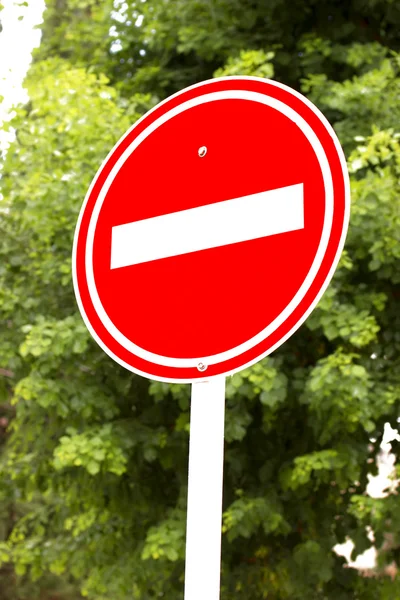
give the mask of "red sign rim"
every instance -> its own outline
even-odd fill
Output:
[[[331,126],[319,110],[301,94],[284,85],[274,81],[251,77],[225,77],[205,81],[185,89],[163,101],[136,122],[116,144],[99,169],[88,191],[80,213],[75,233],[73,251],[73,280],[75,293],[81,314],[91,334],[104,351],[121,365],[130,370],[151,379],[172,382],[189,382],[205,380],[215,376],[232,374],[255,363],[272,352],[282,344],[298,329],[314,308],[331,280],[342,251],[348,227],[350,207],[350,188],[345,158],[339,142]],[[303,298],[276,330],[251,347],[232,357],[208,365],[205,360],[206,370],[196,367],[204,361],[199,357],[195,365],[187,366],[160,364],[131,352],[118,341],[100,317],[88,284],[88,274],[85,259],[87,251],[89,226],[98,197],[113,167],[133,141],[157,120],[182,104],[209,94],[238,91],[261,94],[287,106],[299,116],[311,129],[322,146],[328,163],[333,186],[333,212],[330,236],[319,268]]]

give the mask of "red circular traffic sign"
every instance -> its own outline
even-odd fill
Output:
[[[132,126],[111,151],[92,182],[80,214],[75,234],[73,258],[74,287],[80,311],[93,337],[116,362],[135,372],[157,380],[191,382],[237,371],[272,352],[300,326],[320,299],[334,272],[342,250],[349,220],[349,183],[344,156],[334,131],[318,109],[299,93],[277,82],[248,77],[229,77],[206,81],[185,89],[160,103]]]

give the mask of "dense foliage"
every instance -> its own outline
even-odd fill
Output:
[[[227,396],[221,600],[291,599],[386,600],[400,597],[400,578],[363,578],[331,550],[348,535],[356,542],[355,555],[370,545],[366,528],[372,527],[382,567],[400,558],[400,508],[395,492],[380,500],[365,495],[368,472],[373,473],[385,422],[397,427],[400,395],[400,240],[400,4],[392,0],[127,0],[47,0],[42,42],[26,81],[30,99],[11,122],[17,136],[2,165],[0,213],[0,520],[0,562],[5,570],[13,566],[18,577],[40,582],[49,575],[75,581],[84,595],[95,600],[156,599],[174,600],[183,596],[183,582],[190,387],[149,382],[118,367],[91,339],[76,308],[71,281],[71,246],[76,219],[88,185],[110,148],[133,122],[160,99],[186,85],[214,75],[250,74],[277,79],[305,93],[333,123],[347,154],[352,186],[352,219],[345,251],[330,287],[309,319],[281,349],[251,368],[228,379]],[[239,285],[258,290],[259,283],[239,271],[229,293]]]

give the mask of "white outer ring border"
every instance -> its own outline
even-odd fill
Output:
[[[350,214],[350,184],[346,159],[339,141],[332,127],[321,111],[304,96],[295,90],[286,85],[273,80],[249,76],[218,77],[197,83],[181,90],[160,102],[134,123],[118,141],[108,154],[99,168],[88,190],[81,208],[74,235],[72,255],[72,274],[74,290],[78,306],[82,317],[91,335],[103,350],[107,354],[116,362],[128,370],[152,380],[173,383],[187,383],[205,381],[215,377],[232,375],[258,362],[270,354],[286,341],[304,322],[318,303],[328,286],[338,264],[344,245],[348,229]],[[192,378],[178,378],[157,376],[140,370],[127,363],[111,351],[96,332],[87,316],[80,296],[76,270],[76,260],[78,239],[82,219],[93,188],[103,169],[112,155],[125,138],[129,135],[134,128],[158,108],[171,100],[190,90],[217,82],[228,81],[246,81],[246,80],[269,84],[285,91],[303,102],[318,118],[322,123],[332,139],[341,165],[345,191],[345,202],[342,231],[336,254],[326,278],[314,300],[292,328],[275,344],[263,353],[239,367],[215,375]]]
[[[305,120],[291,108],[276,99],[256,92],[228,90],[201,95],[177,106],[160,117],[139,134],[118,159],[110,172],[99,193],[91,216],[86,243],[86,274],[89,291],[94,308],[104,326],[116,341],[128,351],[147,361],[163,366],[179,368],[196,368],[199,362],[209,365],[218,364],[236,357],[258,344],[275,331],[293,312],[307,293],[319,271],[329,242],[333,219],[333,186],[329,163],[322,146],[315,133]],[[325,190],[325,210],[323,227],[317,251],[311,266],[302,284],[289,303],[270,324],[251,338],[235,347],[214,355],[189,358],[166,357],[144,349],[127,338],[114,324],[102,305],[96,286],[93,268],[93,246],[97,223],[104,201],[111,186],[125,162],[148,136],[169,120],[185,111],[203,104],[222,100],[239,100],[254,101],[272,108],[280,112],[298,126],[313,148],[322,172]]]

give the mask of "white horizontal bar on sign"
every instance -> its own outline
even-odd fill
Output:
[[[303,185],[302,183],[219,202],[112,227],[111,262],[111,269],[119,268],[189,253],[297,230],[304,228],[304,200]]]

